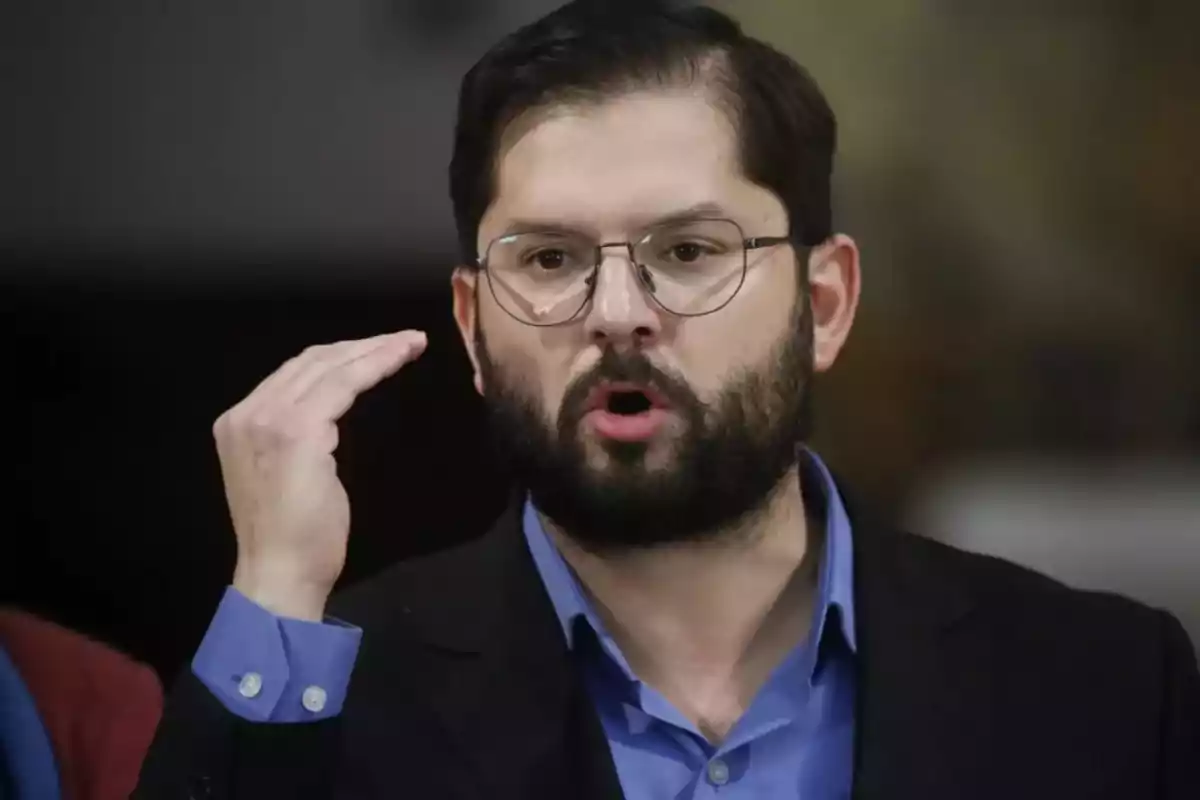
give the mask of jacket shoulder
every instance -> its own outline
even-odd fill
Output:
[[[1062,645],[1076,642],[1090,650],[1096,646],[1131,648],[1125,653],[1152,652],[1161,642],[1165,630],[1179,627],[1178,621],[1167,612],[1116,592],[1076,587],[1034,569],[999,557],[966,551],[918,534],[899,532],[893,534],[896,544],[916,566],[915,571],[931,580],[942,580],[956,585],[991,622],[1009,629],[1018,628],[1028,636],[1052,636]]]
[[[331,600],[329,610],[333,616],[366,629],[390,625],[417,615],[427,621],[431,617],[435,619],[464,605],[479,602],[479,595],[496,582],[500,553],[493,533],[442,550],[398,562],[370,577],[352,584],[336,593]]]

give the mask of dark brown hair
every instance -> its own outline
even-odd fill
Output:
[[[475,64],[462,80],[450,177],[450,188],[463,264],[476,264],[478,225],[493,199],[497,153],[507,126],[523,114],[561,102],[597,101],[634,88],[700,80],[708,83],[737,130],[742,168],[748,179],[776,194],[788,211],[790,234],[797,245],[813,246],[832,235],[830,182],[836,142],[836,119],[819,87],[800,64],[766,44],[744,34],[736,21],[712,8],[663,0],[576,0],[502,39]]]

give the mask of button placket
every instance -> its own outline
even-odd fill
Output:
[[[722,759],[718,758],[714,758],[707,764],[707,775],[709,782],[716,786],[724,786],[729,782],[730,774],[728,764]]]

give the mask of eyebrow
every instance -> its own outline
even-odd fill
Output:
[[[727,210],[717,202],[707,201],[661,215],[634,220],[635,224],[631,226],[632,231],[641,231],[661,225],[716,218],[725,219],[731,218]],[[531,218],[513,220],[505,228],[501,236],[508,236],[523,233],[552,233],[566,235],[594,237],[594,233],[587,230],[585,226],[577,226],[557,220],[540,220]]]

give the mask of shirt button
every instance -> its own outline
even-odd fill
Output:
[[[247,672],[241,679],[238,686],[238,690],[241,695],[248,699],[252,699],[260,694],[262,687],[262,677],[259,673],[253,672]]]
[[[708,763],[707,774],[709,780],[713,785],[722,786],[729,782],[730,775],[728,765],[724,760],[718,759],[714,759]]]
[[[302,704],[304,708],[313,713],[318,713],[324,709],[327,701],[327,694],[325,690],[318,686],[310,686],[304,690],[302,697]]]

